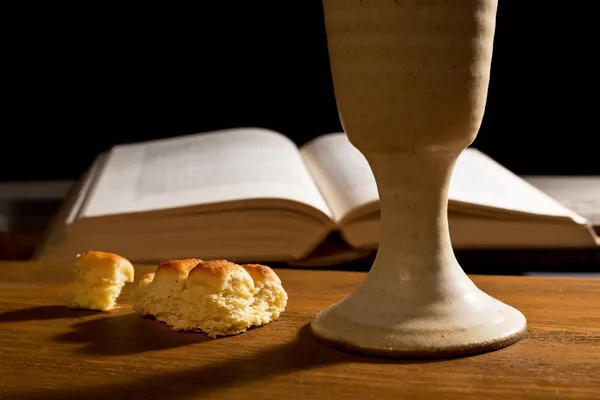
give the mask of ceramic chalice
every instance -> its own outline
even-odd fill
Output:
[[[405,357],[432,357],[479,353],[505,347],[519,340],[526,332],[526,319],[521,312],[481,291],[464,272],[456,259],[452,248],[447,215],[448,187],[455,161],[464,149],[472,143],[478,133],[486,104],[495,28],[497,0],[323,0],[323,5],[333,81],[338,108],[344,129],[349,139],[368,160],[377,182],[381,207],[381,237],[377,256],[371,269],[361,285],[347,297],[319,313],[310,326],[318,339],[332,346],[370,354]]]

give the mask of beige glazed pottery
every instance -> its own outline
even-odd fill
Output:
[[[344,129],[350,140],[368,160],[377,182],[381,206],[381,240],[376,260],[362,284],[346,298],[319,313],[312,322],[311,329],[318,339],[334,347],[376,355],[407,357],[437,357],[479,353],[505,347],[519,340],[526,334],[526,320],[521,312],[495,299],[478,289],[458,264],[452,249],[447,216],[448,187],[454,164],[460,154],[476,137],[482,120],[487,95],[494,37],[497,0],[363,0],[323,0],[323,5],[331,67],[337,104]]]

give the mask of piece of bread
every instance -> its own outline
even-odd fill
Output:
[[[174,330],[204,332],[213,338],[245,332],[249,327],[266,324],[279,317],[287,305],[288,296],[275,272],[267,266],[255,264],[241,265],[223,260],[206,261],[192,260],[175,260],[159,265],[154,276],[148,274],[144,276],[134,294],[134,309],[143,315],[150,315],[171,326]]]
[[[83,309],[107,311],[113,309],[125,283],[134,282],[134,267],[127,259],[116,254],[97,251],[89,251],[78,255],[73,266],[74,278],[71,291],[66,302],[67,307],[74,309]]]
[[[254,301],[252,306],[254,317],[253,325],[259,325],[267,323],[278,318],[287,305],[288,296],[282,285],[281,281],[277,274],[270,268],[266,266],[258,264],[245,264],[241,266],[247,271],[254,281],[255,288]]]
[[[175,301],[179,296],[184,287],[188,274],[192,268],[199,264],[203,260],[197,259],[186,259],[184,260],[173,260],[161,263],[157,268],[155,273],[145,274],[134,292],[132,299],[132,308],[143,315],[152,316],[164,322],[171,316]]]

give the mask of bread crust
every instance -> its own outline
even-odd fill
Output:
[[[269,267],[265,265],[257,264],[243,264],[242,267],[250,274],[254,281],[271,281],[278,284],[281,284],[281,281],[278,275]]]
[[[134,281],[135,272],[132,263],[126,258],[114,253],[98,251],[87,251],[76,256],[76,261],[74,265],[76,272],[81,272],[87,269],[95,268],[96,269],[101,268],[114,269],[118,269],[126,278],[125,282],[130,283]]]
[[[179,276],[187,276],[191,269],[192,269],[197,265],[203,261],[199,259],[192,258],[190,259],[170,260],[159,264],[156,270],[156,274],[157,276],[173,274]]]
[[[76,258],[81,261],[103,261],[117,264],[124,261],[128,263],[130,262],[127,259],[121,256],[114,253],[98,251],[86,251],[86,252],[78,254]]]
[[[200,275],[210,275],[216,277],[225,277],[233,272],[240,272],[240,265],[224,260],[212,260],[210,261],[204,261],[196,265],[190,272],[189,277]]]
[[[207,286],[216,291],[222,290],[226,286],[230,284],[232,280],[236,280],[243,284],[248,286],[254,290],[254,282],[250,274],[242,267],[235,263],[224,260],[203,261],[195,266],[189,273],[186,287],[191,288],[197,285]]]

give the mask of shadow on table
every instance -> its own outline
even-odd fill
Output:
[[[41,306],[8,311],[0,314],[0,324],[4,323],[41,320],[69,320],[92,316],[98,317],[93,319],[87,318],[83,321],[72,324],[70,331],[55,336],[53,340],[58,343],[68,343],[82,346],[74,352],[76,353],[91,355],[123,355],[141,353],[148,351],[162,350],[199,343],[211,340],[208,336],[193,333],[175,332],[164,324],[141,316],[133,312],[125,313],[106,313],[90,310],[75,310],[59,305]]]
[[[102,313],[98,311],[84,310],[72,310],[63,305],[51,305],[49,306],[41,306],[8,311],[0,314],[0,323],[5,322],[14,322],[40,320],[63,319],[73,319]]]
[[[124,383],[113,383],[91,387],[53,390],[48,388],[38,392],[30,391],[15,393],[15,397],[22,399],[37,399],[41,400],[58,399],[64,400],[79,399],[94,400],[112,398],[161,399],[180,399],[195,396],[199,398],[207,398],[216,391],[295,372],[334,364],[353,363],[374,363],[413,364],[431,362],[444,362],[439,360],[404,360],[362,356],[338,351],[322,345],[315,340],[307,324],[300,329],[296,338],[290,342],[242,358],[220,362],[175,372],[147,376],[137,380]]]
[[[161,350],[205,342],[211,340],[207,335],[194,333],[176,332],[166,325],[151,319],[142,317],[136,313],[127,313],[108,316],[76,323],[72,326],[72,330],[54,337],[55,342],[63,343],[82,344],[81,348],[75,351],[77,353],[91,355],[123,355],[141,353],[148,351]]]

